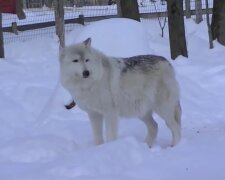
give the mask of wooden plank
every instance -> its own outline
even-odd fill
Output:
[[[52,22],[46,22],[33,24],[21,25],[17,26],[17,30],[19,31],[23,31],[32,30],[44,28],[55,26],[55,21],[50,21]],[[80,21],[79,18],[75,18],[77,19],[71,19],[65,20],[65,24],[70,24],[75,23],[79,24]],[[3,32],[13,32],[12,29],[12,27],[3,27]]]

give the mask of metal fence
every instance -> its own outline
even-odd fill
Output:
[[[114,4],[112,3],[116,1],[114,0],[64,0],[64,2],[65,6],[69,7],[73,7],[75,6],[77,7],[88,6],[103,5]],[[45,6],[49,7],[53,7],[54,1],[55,0],[24,0],[24,7],[27,8],[39,8]]]
[[[30,39],[38,38],[48,36],[55,36],[55,20],[54,15],[53,0],[24,0],[24,11],[26,15],[26,19],[20,21],[15,14],[3,13],[3,20],[4,42],[6,44],[16,41],[24,41]],[[66,32],[70,32],[73,28],[77,28],[81,27],[77,24],[86,24],[92,21],[113,17],[117,17],[117,8],[116,4],[108,5],[109,1],[107,0],[65,0],[65,22],[66,24],[65,28]],[[166,16],[166,1],[162,0],[138,0],[139,4],[139,9],[142,19],[146,19],[149,20],[153,18],[162,17]],[[194,10],[195,8],[195,0],[190,0],[191,13],[195,14]],[[205,8],[205,0],[202,0],[202,5],[203,11]],[[213,1],[209,0],[209,6],[212,7]]]

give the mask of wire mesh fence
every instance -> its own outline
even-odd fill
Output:
[[[54,26],[54,11],[53,9],[45,8],[30,8],[28,9],[24,9],[24,11],[26,15],[26,19],[22,20],[19,20],[16,14],[3,13],[3,25],[4,37],[4,41],[6,44],[14,41],[21,40],[23,41],[34,38],[38,38],[44,35],[53,35],[55,31],[54,32],[54,28],[42,28],[39,25],[43,23],[47,23],[52,22],[52,26]],[[50,23],[49,26],[50,27]]]
[[[23,0],[24,11],[26,15],[26,19],[19,20],[16,14],[15,4],[16,0],[8,0],[8,3],[1,3],[3,11],[2,15],[3,19],[4,43],[7,44],[11,42],[18,41],[25,41],[31,39],[49,36],[55,36],[55,29],[54,4],[54,0]],[[106,18],[117,17],[117,6],[114,0],[64,0],[65,21],[66,25],[65,28],[66,34],[74,28],[79,28],[80,26],[76,23],[82,24],[86,24],[90,22]],[[165,0],[138,0],[139,7],[139,11],[141,15],[142,19],[148,20],[152,18],[157,18],[166,16],[166,10],[167,8]],[[195,0],[190,0],[190,11],[195,9]],[[203,11],[205,8],[205,0],[201,0],[201,4]],[[209,0],[209,5],[212,9],[213,0]],[[196,14],[193,10],[192,14]],[[0,2],[6,2],[5,0]],[[185,8],[185,2],[184,4],[184,10]],[[84,19],[80,18],[84,16]]]

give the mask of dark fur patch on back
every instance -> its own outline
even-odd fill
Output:
[[[146,71],[155,67],[153,66],[161,61],[167,61],[164,57],[155,55],[138,55],[140,56],[135,56],[127,58],[123,58],[124,63],[125,67],[122,70],[124,73],[128,71],[135,70],[139,70]]]

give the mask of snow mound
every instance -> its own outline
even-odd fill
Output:
[[[93,24],[87,26],[80,32],[78,37],[77,30],[72,31],[69,35],[68,42],[69,44],[81,42],[90,37],[92,38],[92,45],[106,54],[110,56],[117,56],[121,57],[137,55],[144,54],[149,54],[150,50],[148,44],[147,35],[142,23],[133,20],[122,18],[115,18],[117,19],[112,19],[102,20],[97,22],[91,23]]]
[[[68,158],[66,164],[61,166],[57,166],[48,171],[50,172],[48,173],[63,177],[72,178],[84,176],[107,176],[113,172],[114,175],[118,175],[122,173],[128,169],[132,167],[136,167],[137,166],[144,161],[145,157],[149,152],[149,147],[144,143],[137,142],[134,138],[128,137],[126,138],[99,146],[95,146],[85,150],[78,151],[72,155],[73,163]],[[120,161],[117,160],[120,159]]]

